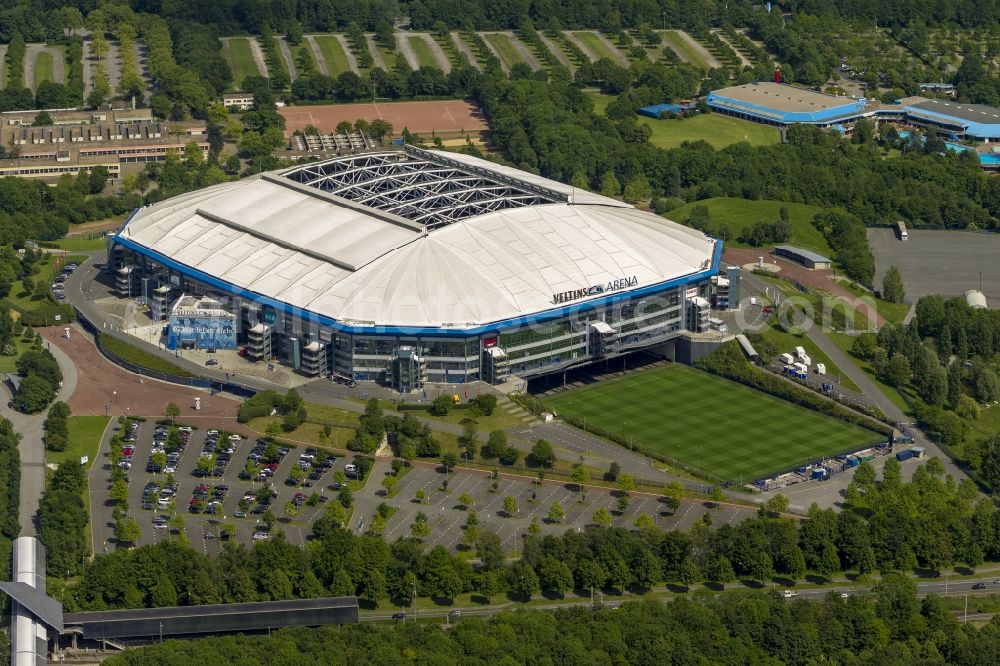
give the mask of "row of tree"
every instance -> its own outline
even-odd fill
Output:
[[[48,484],[39,505],[38,516],[40,539],[46,549],[46,566],[50,576],[64,575],[68,577],[84,570],[86,560],[90,553],[88,512],[84,502],[87,483],[84,468],[78,461],[68,461],[59,465]]]
[[[609,664],[668,664],[691,663],[736,664],[783,664],[822,663],[864,666],[917,663],[974,666],[991,663],[1000,647],[1000,623],[995,620],[981,628],[956,620],[944,599],[934,596],[920,600],[913,582],[894,576],[876,585],[870,594],[843,600],[831,595],[822,601],[786,603],[774,592],[757,591],[664,603],[653,601],[625,604],[615,610],[564,609],[549,612],[532,610],[506,611],[486,619],[466,619],[446,628],[437,623],[373,623],[335,627],[283,629],[267,636],[228,636],[189,641],[174,640],[124,652],[107,660],[108,666],[126,666],[150,663],[174,666],[197,662],[255,665],[273,662],[278,655],[288,664],[333,663],[390,666],[418,663],[472,666],[508,666],[545,663],[554,666],[603,666]]]
[[[373,534],[357,535],[344,527],[346,519],[342,502],[332,502],[313,526],[314,538],[303,549],[286,541],[281,533],[247,548],[230,541],[215,560],[190,547],[181,534],[155,544],[98,556],[85,568],[80,584],[69,589],[63,603],[68,611],[177,604],[181,605],[357,594],[372,605],[387,599],[405,605],[416,595],[446,599],[471,591],[488,600],[502,594],[519,601],[541,592],[560,596],[571,590],[649,590],[665,581],[687,586],[700,581],[716,583],[801,579],[808,573],[827,579],[847,571],[861,576],[920,568],[942,571],[961,562],[974,569],[985,561],[1000,561],[1000,514],[989,500],[981,499],[970,480],[957,484],[945,476],[940,461],[932,459],[916,470],[911,483],[902,482],[900,464],[890,457],[879,481],[869,463],[861,465],[848,489],[843,511],[812,507],[804,521],[776,517],[782,506],[777,501],[741,524],[712,527],[713,512],[686,532],[658,530],[650,516],[637,518],[635,530],[606,527],[600,519],[586,529],[541,537],[529,526],[517,560],[509,564],[499,537],[480,521],[466,496],[465,548],[474,551],[478,565],[439,546],[427,550],[420,539],[427,535],[416,528],[390,545]],[[669,513],[680,507],[679,493],[670,487],[664,491],[663,511]],[[628,497],[629,479],[620,474],[621,495]],[[552,508],[549,520],[560,523],[560,512]]]

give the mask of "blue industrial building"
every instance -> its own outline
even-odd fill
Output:
[[[771,82],[759,82],[724,88],[711,92],[706,102],[712,111],[779,127],[799,123],[811,124],[825,128],[852,123],[867,113],[867,99],[832,95],[790,85]]]

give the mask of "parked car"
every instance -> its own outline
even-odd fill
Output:
[[[986,589],[987,585],[982,582],[981,582],[974,584],[972,587],[973,590],[979,590]]]

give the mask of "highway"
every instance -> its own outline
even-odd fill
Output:
[[[457,610],[461,617],[488,617],[504,611],[521,608],[535,610],[554,610],[562,608],[591,607],[591,600],[576,600],[527,606],[513,602],[507,602],[485,606],[463,607],[421,610],[415,613],[406,608],[391,612],[361,612],[361,622],[374,622],[397,621],[392,615],[405,610],[406,620],[423,619],[438,619],[448,622],[455,620],[449,614]],[[970,595],[970,597],[1000,594],[1000,579],[995,576],[978,578],[964,578],[954,581],[939,579],[932,581],[916,581],[918,597],[933,594],[944,596]],[[818,601],[832,593],[836,595],[851,595],[868,592],[870,588],[864,587],[834,584],[829,586],[804,589],[773,587],[780,595],[788,588],[795,594],[788,601],[799,599]],[[603,595],[595,596],[594,603],[605,608],[616,608],[625,601],[639,601],[641,597],[630,595],[626,597],[615,597],[602,603]],[[969,613],[968,620],[989,620],[993,615],[989,613]],[[725,591],[747,590],[754,589],[740,583],[725,585]],[[673,600],[676,596],[660,594],[654,597],[666,603]],[[980,590],[971,589],[976,583],[984,583],[987,588]],[[962,611],[956,611],[956,615],[964,617]]]

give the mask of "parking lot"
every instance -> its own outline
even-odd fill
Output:
[[[228,536],[222,526],[233,525],[235,539],[247,545],[267,536],[264,515],[268,508],[277,518],[272,532],[283,531],[291,543],[304,545],[316,520],[329,502],[337,502],[337,485],[352,473],[352,458],[337,458],[309,449],[284,448],[209,428],[179,427],[175,434],[151,421],[134,421],[134,426],[126,426],[122,466],[127,475],[129,513],[135,518],[142,534],[136,544],[156,543],[175,532],[179,515],[188,540],[208,554],[217,554]],[[617,498],[606,490],[590,488],[582,495],[573,484],[547,482],[540,485],[527,478],[493,477],[479,472],[450,473],[446,491],[442,487],[445,477],[440,468],[416,465],[396,483],[393,498],[388,498],[380,481],[391,471],[390,460],[377,460],[367,486],[354,494],[355,512],[349,527],[356,533],[369,529],[379,503],[397,507],[381,535],[389,542],[408,535],[418,512],[426,514],[431,532],[425,540],[428,546],[442,545],[454,551],[460,548],[468,513],[458,499],[468,492],[481,528],[496,531],[507,551],[515,551],[535,516],[543,533],[560,533],[568,529],[584,529],[600,506],[610,510],[615,525],[631,527],[638,516],[647,513],[661,529],[687,529],[711,511],[713,525],[734,524],[749,516],[753,509],[731,506],[709,509],[702,502],[686,501],[673,513],[658,498],[634,494],[625,513],[617,513]],[[94,552],[107,552],[116,548],[113,512],[115,504],[110,495],[112,464],[109,429],[97,461],[90,472]],[[556,524],[545,520],[554,502],[561,502],[566,516]],[[514,496],[519,510],[512,516],[502,510],[505,496]],[[292,519],[280,519],[290,501],[298,510]],[[420,489],[426,496],[422,503],[414,499]],[[308,499],[315,491],[320,501],[310,504]]]
[[[552,483],[534,484],[530,479],[499,477],[495,491],[492,476],[468,472],[451,474],[447,490],[441,490],[444,475],[440,468],[416,466],[395,485],[397,494],[390,500],[379,497],[381,490],[378,482],[389,470],[388,462],[380,461],[373,470],[374,477],[365,490],[356,496],[358,509],[352,526],[356,531],[359,519],[368,527],[375,513],[374,505],[383,500],[398,509],[387,522],[383,537],[390,542],[409,534],[417,512],[427,514],[431,534],[424,540],[428,546],[442,545],[454,551],[462,544],[463,530],[468,514],[458,499],[465,493],[471,494],[480,529],[495,530],[508,552],[519,546],[518,537],[526,533],[533,517],[537,518],[542,533],[561,533],[568,529],[581,530],[592,522],[592,515],[602,506],[612,513],[614,525],[632,527],[638,515],[649,514],[661,529],[688,529],[707,512],[713,512],[713,525],[735,524],[752,515],[753,508],[731,506],[709,509],[702,502],[684,501],[675,513],[671,513],[659,498],[633,494],[629,507],[622,516],[617,514],[617,498],[606,490],[589,488],[583,496],[573,484]],[[566,515],[560,523],[549,523],[545,520],[554,502],[562,503]],[[518,510],[512,517],[504,514],[503,503],[507,495],[516,498]],[[414,499],[420,489],[427,496],[422,503]]]
[[[994,308],[1000,301],[1000,262],[995,261],[1000,254],[1000,234],[957,231],[915,229],[909,230],[909,240],[900,242],[893,229],[869,228],[868,237],[876,262],[875,284],[880,285],[885,272],[893,265],[901,270],[907,301],[914,303],[923,295],[935,293],[945,296],[961,296],[967,290],[981,288]]]
[[[304,544],[313,522],[320,516],[326,501],[336,501],[336,491],[328,489],[339,469],[342,473],[351,460],[333,459],[322,465],[300,458],[306,451],[287,447],[284,454],[276,447],[259,446],[253,440],[217,433],[210,428],[189,430],[185,442],[170,441],[166,428],[159,429],[153,421],[139,422],[133,438],[127,432],[123,453],[130,455],[128,494],[129,511],[141,528],[139,545],[164,539],[172,530],[168,522],[176,516],[183,516],[185,532],[189,540],[209,553],[218,552],[225,537],[221,525],[234,524],[236,540],[249,544],[264,531],[263,516],[268,507],[276,517],[282,516],[287,501],[297,505],[298,512],[290,522],[276,521],[274,530],[283,530],[291,543]],[[112,462],[107,439],[90,474],[95,552],[107,552],[115,547],[113,514],[114,502],[109,496]],[[301,485],[286,484],[300,460],[305,468]],[[255,478],[248,478],[245,470],[250,455],[260,470]],[[314,491],[326,500],[310,506],[306,500]],[[268,501],[261,488],[271,487],[276,494]],[[248,493],[265,501],[244,499]],[[168,485],[168,475],[174,478],[173,486]],[[156,464],[166,462],[162,469]]]

